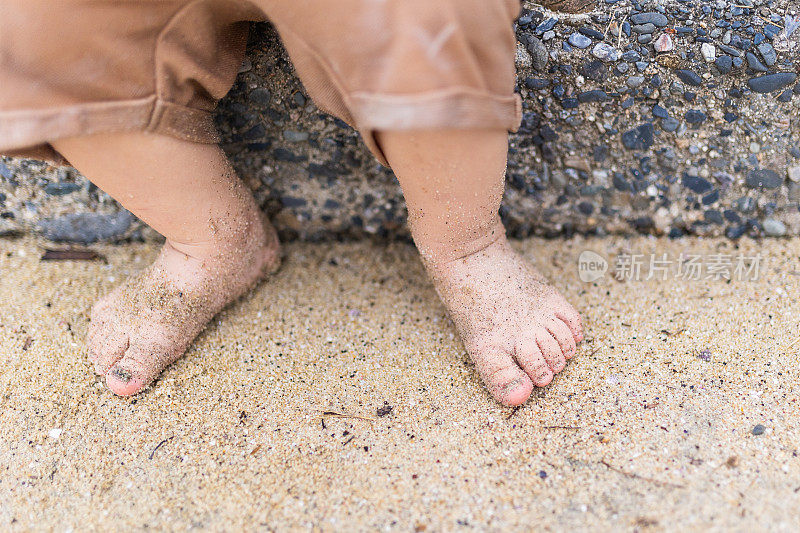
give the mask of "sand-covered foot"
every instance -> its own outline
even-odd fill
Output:
[[[216,242],[187,246],[167,241],[153,265],[129,279],[109,294],[97,301],[92,309],[88,338],[89,355],[98,373],[105,376],[108,387],[117,395],[128,396],[139,392],[158,376],[164,368],[179,358],[214,315],[240,296],[267,274],[276,270],[280,262],[278,237],[270,224],[258,221],[219,233]]]
[[[430,276],[483,380],[494,398],[505,405],[519,405],[529,398],[534,386],[546,386],[576,353],[576,346],[583,338],[580,314],[513,249],[504,237],[486,248],[462,259],[447,262],[425,261]]]

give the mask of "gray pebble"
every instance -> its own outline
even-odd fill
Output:
[[[745,180],[745,184],[750,188],[775,189],[780,187],[783,182],[783,178],[776,172],[770,169],[756,169],[748,173]]]
[[[614,62],[619,60],[622,54],[619,50],[605,43],[598,43],[592,50],[592,54],[599,59],[608,62]]]
[[[630,19],[633,25],[638,25],[650,23],[658,27],[664,27],[668,25],[668,20],[666,16],[657,12],[648,12],[646,13],[640,13],[632,15]]]
[[[626,81],[626,83],[629,87],[634,88],[641,86],[644,83],[645,79],[643,76],[630,76]]]
[[[549,52],[542,42],[537,37],[529,37],[527,48],[531,55],[534,68],[539,71],[544,71],[549,60]]]
[[[702,78],[698,74],[691,70],[685,69],[681,69],[676,71],[675,72],[679,79],[685,83],[689,85],[696,86],[702,86]]]
[[[747,62],[749,67],[753,70],[759,72],[767,72],[768,70],[766,66],[762,64],[760,60],[751,52],[747,52],[746,57]]]
[[[748,80],[748,85],[754,92],[761,93],[767,93],[780,90],[790,85],[796,81],[797,77],[796,73],[785,72],[780,73],[771,74]]]
[[[640,34],[653,34],[656,30],[656,26],[651,23],[645,24],[632,26],[631,30],[635,33]]]
[[[568,39],[569,44],[577,48],[583,49],[587,48],[592,45],[592,40],[588,37],[580,33],[576,32],[571,35]]]
[[[772,218],[769,218],[764,220],[762,224],[763,228],[765,234],[772,237],[781,237],[785,235],[787,230],[786,226],[780,221]]]
[[[269,90],[265,88],[256,88],[250,92],[248,96],[250,101],[258,106],[262,107],[266,107],[269,105],[271,98],[271,94]]]
[[[720,55],[715,61],[715,65],[721,74],[728,74],[732,70],[733,64],[733,60],[730,56],[726,55]]]
[[[676,131],[680,124],[677,119],[672,117],[668,117],[661,121],[661,126],[663,130],[668,132],[672,132]]]
[[[758,50],[767,66],[774,66],[777,61],[777,52],[770,43],[764,42],[758,45]]]
[[[290,142],[303,142],[307,141],[309,137],[309,133],[305,132],[301,132],[293,130],[283,130],[283,135],[284,139]]]
[[[125,209],[116,213],[109,214],[87,213],[73,213],[58,217],[43,220],[39,222],[38,228],[45,238],[58,242],[72,242],[88,244],[100,241],[107,241],[122,238],[134,221],[134,216]]]

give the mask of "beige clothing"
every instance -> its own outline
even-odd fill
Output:
[[[107,132],[148,131],[202,143],[219,141],[211,116],[217,102],[228,91],[237,74],[245,49],[249,21],[269,19],[276,27],[307,90],[320,108],[341,118],[359,130],[368,146],[383,164],[387,162],[375,139],[375,131],[492,128],[515,130],[520,120],[520,101],[515,93],[513,21],[520,10],[519,0],[157,0],[0,0],[0,81],[0,153],[46,154],[52,140]]]

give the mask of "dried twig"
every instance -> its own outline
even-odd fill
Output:
[[[573,430],[579,430],[582,428],[575,426],[574,426],[552,425],[554,426],[545,426],[544,429],[554,429]]]
[[[49,402],[53,404],[63,408],[67,408],[67,405],[59,401],[47,398],[43,398],[35,396],[30,396],[29,398],[36,401],[43,402]]]
[[[163,440],[156,445],[149,456],[149,459],[152,460],[157,450],[163,445],[169,441],[175,438],[174,435]]]
[[[251,456],[255,455],[261,448],[262,446],[260,443],[255,446],[255,448],[248,454]]]
[[[610,29],[612,24],[615,22],[616,12],[616,7],[612,12],[611,16],[605,29],[603,33],[603,39],[605,40]]]
[[[521,408],[523,406],[519,405],[512,408],[512,409],[506,417],[506,420],[510,420]]]
[[[666,486],[676,488],[684,488],[684,485],[655,479],[647,477],[621,469],[610,464],[604,460],[598,462],[610,470],[632,479],[636,479],[653,483],[662,486]]]
[[[757,15],[758,18],[771,25],[784,29],[784,28],[780,23],[774,22],[760,15]]]
[[[358,415],[344,413],[328,410],[322,412],[322,416],[332,416],[340,418],[346,418],[363,420],[368,421],[377,421],[376,418]]]
[[[57,261],[66,260],[89,261],[100,260],[105,261],[105,258],[96,252],[91,250],[71,249],[63,249],[59,250],[53,249],[45,249],[44,253],[41,257],[41,261]]]

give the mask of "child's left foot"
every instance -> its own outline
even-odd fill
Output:
[[[426,261],[429,274],[483,380],[494,398],[505,405],[519,405],[529,398],[534,386],[546,386],[576,353],[576,346],[583,338],[580,314],[513,249],[504,237],[486,248],[462,259],[438,264],[433,261]]]

